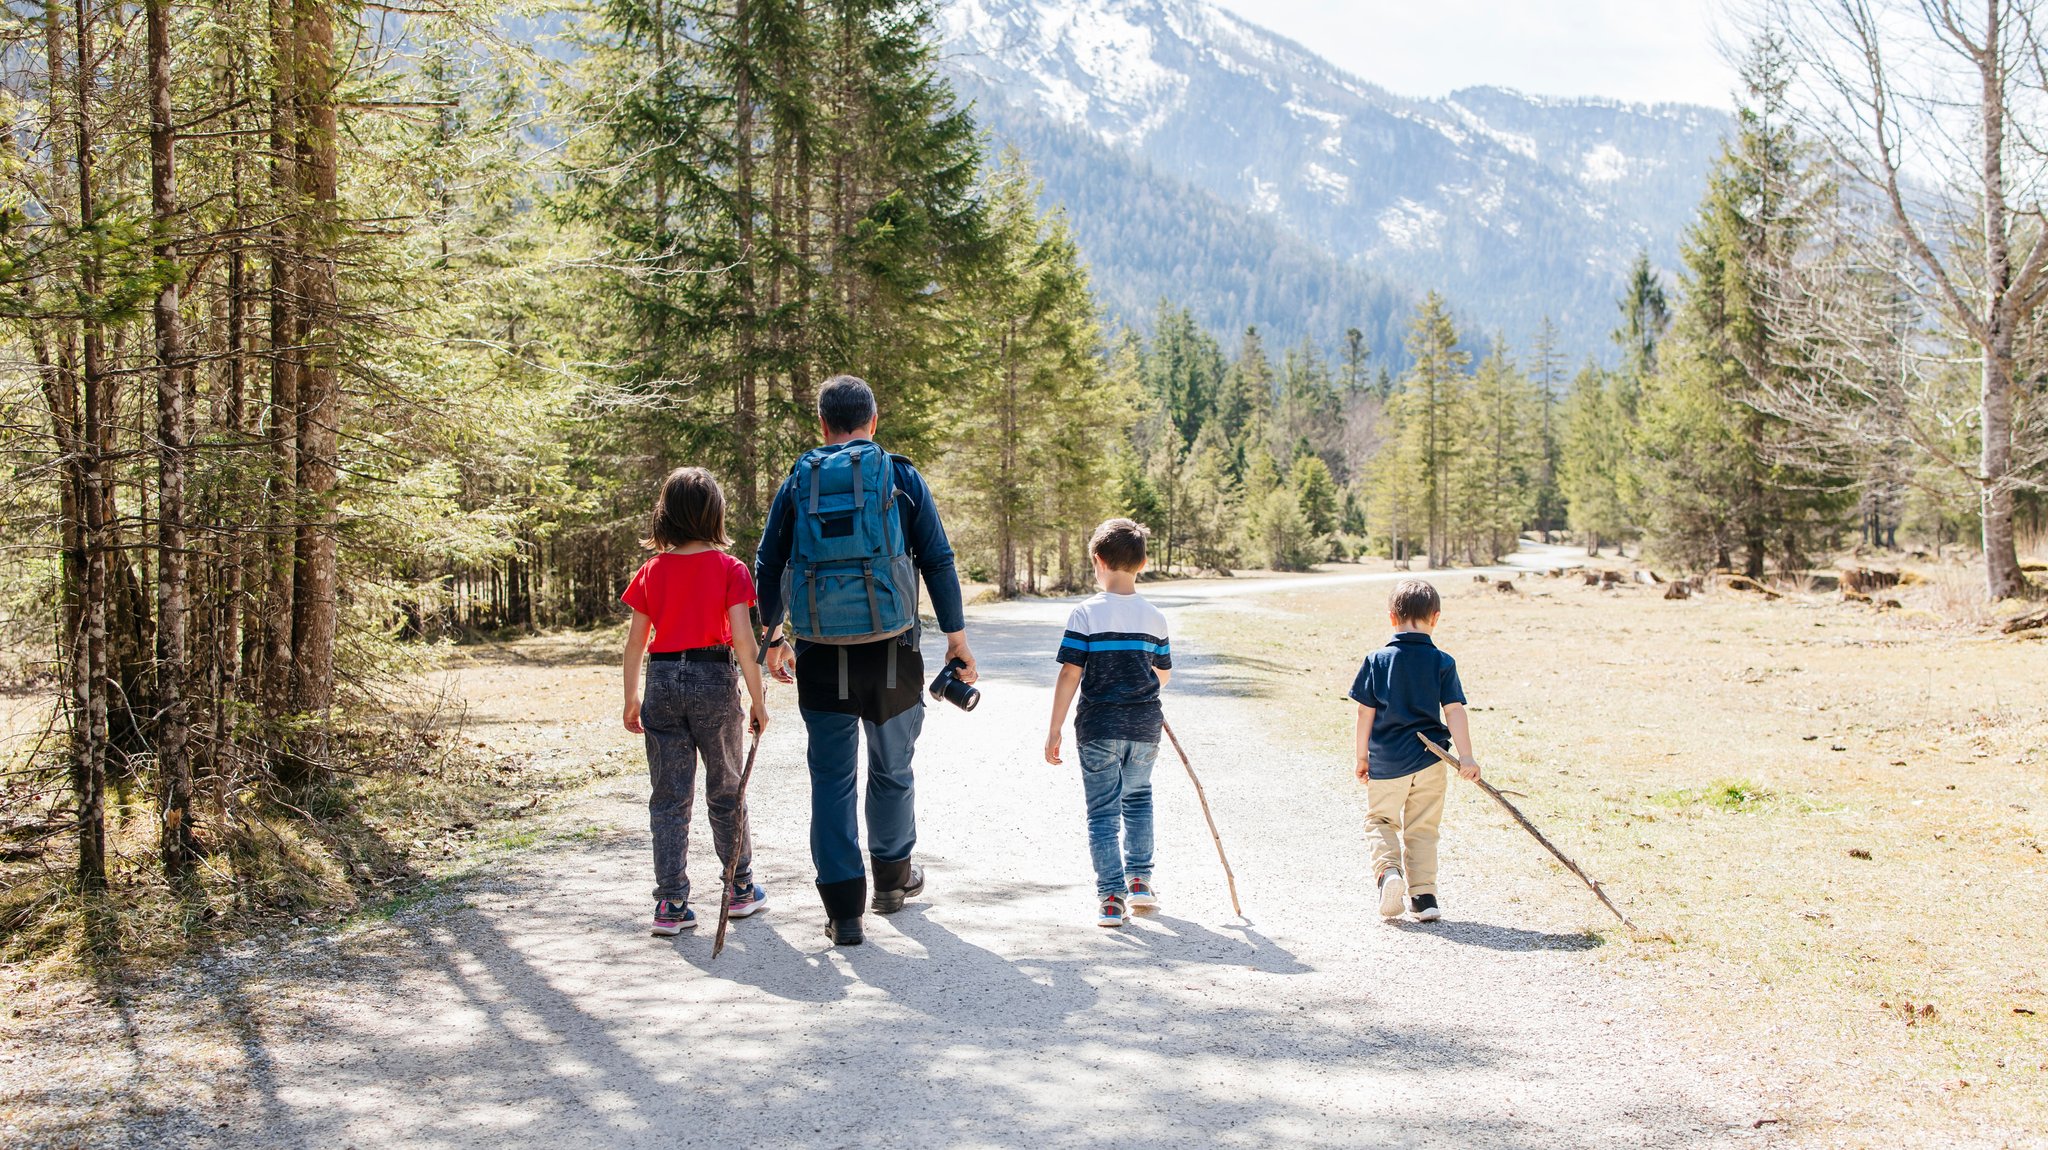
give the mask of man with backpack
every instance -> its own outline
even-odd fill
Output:
[[[923,870],[910,860],[916,841],[912,755],[922,727],[924,671],[919,645],[917,578],[921,575],[947,643],[947,658],[965,663],[957,678],[974,683],[977,670],[967,640],[954,556],[929,487],[909,460],[888,454],[872,440],[879,420],[875,397],[864,380],[841,374],[824,383],[816,401],[824,444],[802,455],[774,497],[757,553],[756,576],[769,671],[781,682],[794,682],[807,732],[812,794],[811,849],[834,945],[860,944],[870,861],[874,879],[873,910],[892,914],[924,889]],[[860,739],[864,733],[868,744],[867,822],[869,859],[862,858],[856,803]],[[781,631],[786,610],[795,647],[792,652]]]

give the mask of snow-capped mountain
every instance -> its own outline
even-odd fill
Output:
[[[1246,238],[1279,230],[1364,275],[1415,295],[1435,287],[1451,298],[1467,323],[1524,345],[1539,316],[1549,313],[1578,350],[1601,347],[1625,268],[1640,248],[1667,269],[1675,265],[1678,238],[1697,204],[1729,116],[1710,108],[1539,98],[1495,88],[1467,89],[1440,100],[1401,98],[1334,66],[1307,49],[1200,0],[951,0],[942,15],[948,67],[998,141],[1015,143],[1047,182],[1047,199],[1067,205],[1104,291],[1114,302],[1124,268],[1101,249],[1132,247],[1108,241],[1133,218],[1128,201],[1196,194],[1247,217]],[[1299,317],[1268,313],[1288,293],[1277,289],[1265,311],[1245,298],[1229,321],[1295,329]],[[1108,154],[1136,162],[1122,165],[1076,163],[1076,156]],[[1174,284],[1140,272],[1157,295],[1179,296]],[[1243,261],[1214,251],[1206,262],[1224,268]],[[1310,331],[1327,344],[1338,333]]]

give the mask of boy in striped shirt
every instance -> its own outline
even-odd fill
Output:
[[[1153,808],[1150,778],[1164,723],[1158,694],[1172,675],[1168,628],[1164,615],[1135,591],[1136,578],[1146,565],[1146,530],[1132,520],[1121,518],[1104,522],[1091,538],[1090,551],[1100,592],[1077,606],[1070,616],[1057,658],[1061,665],[1044,754],[1048,764],[1061,765],[1062,727],[1077,690],[1081,701],[1075,717],[1075,732],[1086,797],[1091,854],[1096,874],[1100,927],[1124,926],[1130,907],[1154,907],[1159,903],[1151,879],[1153,863]]]

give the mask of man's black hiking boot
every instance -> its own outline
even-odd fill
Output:
[[[1430,922],[1440,920],[1441,912],[1436,897],[1432,894],[1421,894],[1409,897],[1409,910],[1419,922]]]
[[[829,883],[818,883],[818,890],[828,918],[826,932],[835,945],[848,946],[861,944],[864,940],[861,918],[867,893],[867,877],[863,875],[852,879]]]
[[[872,911],[882,914],[894,914],[902,909],[907,899],[921,894],[924,888],[924,873],[921,868],[907,859],[893,861],[871,860],[875,891],[871,905]]]

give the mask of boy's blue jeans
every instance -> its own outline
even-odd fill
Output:
[[[1153,867],[1154,829],[1151,774],[1159,750],[1158,743],[1108,739],[1081,741],[1078,746],[1086,799],[1092,861],[1096,873],[1098,896],[1126,894],[1128,878],[1149,879]]]

